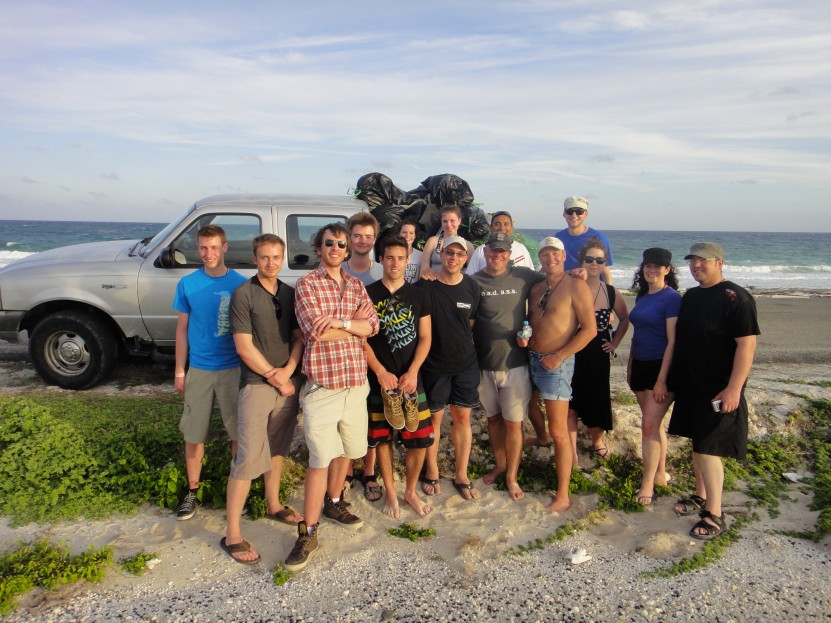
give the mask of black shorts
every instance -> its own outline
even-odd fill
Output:
[[[431,413],[442,411],[448,404],[461,407],[475,408],[479,405],[478,387],[480,379],[478,364],[475,360],[469,367],[457,373],[436,373],[422,368],[421,372],[429,407]]]
[[[652,360],[646,361],[634,359],[632,361],[629,387],[633,392],[644,391],[651,391],[656,383],[661,367],[663,360]]]

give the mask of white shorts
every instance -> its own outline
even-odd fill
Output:
[[[501,414],[504,420],[515,422],[521,422],[526,418],[532,390],[528,366],[522,366],[504,371],[494,371],[480,370],[479,400],[487,417],[493,417]]]

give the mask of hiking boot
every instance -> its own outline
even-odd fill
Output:
[[[360,518],[353,514],[340,502],[334,503],[327,493],[324,499],[323,516],[338,523],[347,528],[352,529],[357,529],[363,526],[363,522]]]
[[[188,492],[177,509],[176,519],[182,521],[191,519],[200,505],[200,504],[195,491],[189,491]]]
[[[405,418],[403,408],[402,410],[403,395],[400,390],[392,390],[388,391],[382,391],[382,395],[384,406],[384,416],[388,423],[396,430],[401,430],[405,425]]]
[[[293,548],[283,564],[285,570],[291,572],[296,572],[301,570],[306,567],[311,558],[318,548],[318,524],[312,525],[312,534],[308,535],[307,525],[304,521],[298,522],[298,537]]]
[[[416,393],[404,395],[403,409],[404,411],[404,427],[409,432],[414,432],[418,430],[419,423],[418,400],[418,394]]]

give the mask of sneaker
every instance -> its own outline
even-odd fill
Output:
[[[404,427],[409,432],[414,432],[418,430],[419,424],[418,399],[418,394],[404,394]]]
[[[311,558],[318,548],[318,540],[317,533],[319,524],[312,525],[312,535],[308,534],[306,523],[302,521],[298,523],[298,537],[293,548],[283,564],[285,570],[291,572],[296,572],[301,570],[306,567]]]
[[[338,523],[347,528],[356,529],[362,527],[363,522],[360,518],[353,514],[340,502],[334,503],[327,493],[324,499],[323,516]]]
[[[384,406],[384,414],[387,421],[394,429],[399,430],[405,427],[405,416],[402,408],[403,396],[401,390],[391,390],[389,391],[382,391],[382,395]]]
[[[178,508],[176,518],[177,520],[182,521],[191,519],[200,505],[200,503],[195,492],[189,491],[184,498]]]

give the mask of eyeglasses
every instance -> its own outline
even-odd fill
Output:
[[[323,244],[327,247],[333,247],[337,243],[338,248],[343,249],[347,248],[347,242],[343,240],[326,239]]]
[[[568,215],[582,215],[584,214],[588,211],[582,208],[569,208],[565,210],[565,214]]]
[[[584,262],[590,264],[595,262],[599,265],[605,264],[606,258],[602,257],[586,256],[583,259]]]
[[[446,256],[451,257],[464,257],[468,254],[464,251],[453,251],[446,249],[442,251]]]
[[[282,313],[282,309],[280,301],[276,295],[272,295],[272,301],[274,305],[275,311],[275,315],[278,320],[281,319]]]

